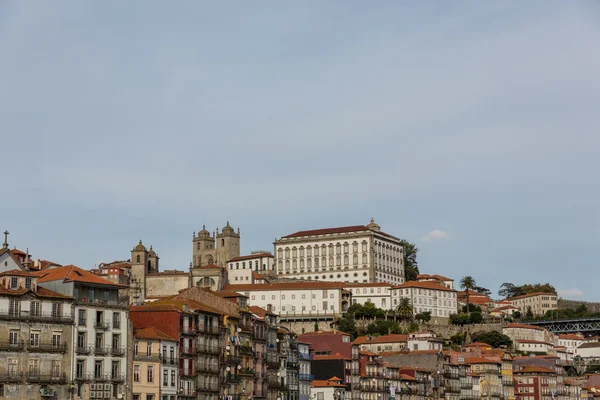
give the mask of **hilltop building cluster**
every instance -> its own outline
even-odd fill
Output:
[[[452,349],[448,337],[441,337],[431,331],[413,332],[407,335],[362,336],[352,340],[348,334],[331,329],[352,305],[369,305],[391,312],[407,300],[414,315],[429,312],[434,322],[445,323],[469,301],[500,322],[518,312],[530,311],[540,315],[557,308],[556,294],[538,293],[496,301],[481,293],[458,291],[452,278],[421,273],[415,280],[406,281],[403,242],[372,221],[367,225],[300,231],[275,240],[273,252],[262,250],[245,255],[240,254],[241,232],[227,225],[211,234],[205,227],[192,237],[192,260],[187,270],[160,270],[160,257],[152,246],[146,247],[141,240],[131,249],[129,259],[103,263],[91,271],[33,257],[28,250],[9,249],[6,231],[0,257],[0,335],[0,382],[0,398],[27,399],[236,400],[397,400],[503,398],[507,400],[586,399],[600,398],[598,376],[570,379],[567,375],[581,366],[581,360],[600,360],[599,338],[572,334],[555,335],[538,326],[504,323],[502,332],[513,340],[512,348],[494,349],[483,343],[473,343]]]

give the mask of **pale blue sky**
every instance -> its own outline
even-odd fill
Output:
[[[100,262],[126,258],[140,237],[161,255],[162,268],[186,269],[191,257],[192,231],[224,225],[227,219],[242,229],[242,250],[271,249],[274,238],[302,229],[364,224],[373,216],[385,231],[418,243],[421,271],[459,278],[467,274],[495,292],[502,282],[550,282],[570,297],[600,301],[598,251],[600,239],[600,160],[600,5],[595,1],[382,2],[355,1],[172,2],[120,1],[0,2],[0,132],[2,136],[3,183],[0,228],[11,231],[10,245],[30,249],[34,256],[89,268]]]

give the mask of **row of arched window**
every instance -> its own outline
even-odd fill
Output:
[[[280,259],[278,261],[278,269],[281,270],[285,265],[285,270],[294,269],[292,270],[308,268],[318,268],[320,263],[321,267],[345,266],[350,265],[350,257],[346,254],[343,258],[340,256],[332,257],[334,256],[326,257],[322,257],[319,261],[319,258],[306,258],[306,262],[304,258],[290,260],[288,258],[284,261]],[[352,257],[352,265],[359,266],[359,255],[355,253]],[[366,253],[361,256],[362,264],[368,264],[368,257]]]
[[[346,254],[350,254],[350,244],[347,242],[342,243],[338,242],[334,244],[332,243],[313,246],[309,245],[305,247],[303,246],[295,247],[297,246],[282,248],[278,248],[278,259],[284,258],[287,259],[301,257],[318,257],[319,255],[324,256],[329,255],[329,256]],[[352,244],[352,253],[359,253],[359,243],[355,241]],[[368,243],[365,239],[360,245],[361,252],[367,252]]]

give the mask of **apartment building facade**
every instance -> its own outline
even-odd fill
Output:
[[[126,384],[131,387],[128,364],[131,353],[125,348],[132,335],[128,321],[128,303],[119,299],[119,292],[124,286],[106,280],[76,266],[64,266],[39,272],[38,284],[45,288],[73,298],[75,323],[70,345],[75,352],[71,374],[74,384],[73,400],[116,397],[127,392]]]
[[[73,298],[38,286],[37,273],[18,270],[9,270],[0,274],[0,390],[5,398],[68,398],[70,394],[72,360],[73,314]]]
[[[506,301],[510,301],[512,305],[518,308],[524,316],[530,308],[534,315],[545,315],[548,311],[557,310],[558,308],[558,296],[554,293],[549,293],[538,292],[506,299]]]

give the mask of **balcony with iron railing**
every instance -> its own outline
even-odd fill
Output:
[[[94,379],[94,374],[89,373],[86,373],[82,374],[77,374],[74,379],[76,381],[80,382],[84,382],[93,381]]]
[[[294,360],[289,360],[285,362],[287,363],[286,364],[287,368],[292,369],[297,369],[298,367],[298,362]]]
[[[125,375],[123,374],[113,373],[115,374],[111,374],[111,381],[114,382],[120,383],[125,381]]]
[[[115,308],[126,309],[130,306],[128,301],[111,300],[98,299],[80,298],[75,300],[75,305],[92,306],[101,306],[107,308]]]
[[[180,396],[177,398],[182,400],[185,399],[196,399],[197,395],[195,389],[194,391],[182,388],[178,390],[178,394]]]
[[[225,378],[228,383],[236,383],[240,382],[240,377],[236,374],[227,374]]]
[[[209,373],[218,374],[220,370],[219,365],[217,364],[213,364],[197,363],[196,366],[196,371],[200,373]]]
[[[240,368],[238,374],[241,375],[250,376],[254,376],[255,372],[256,371],[252,368],[247,368],[248,367],[244,368]]]
[[[480,392],[478,391],[469,390],[465,391],[461,391],[460,396],[461,400],[479,400],[480,398]]]
[[[22,382],[24,378],[23,374],[18,372],[12,372],[8,371],[10,372],[0,372],[0,382],[5,383]]]
[[[152,354],[148,355],[147,353],[137,353],[139,354],[134,354],[134,360],[137,361],[156,362],[160,362],[161,360],[159,355],[157,354]]]
[[[199,392],[207,392],[212,393],[210,392],[218,393],[220,390],[219,385],[216,383],[211,383],[205,382],[202,380],[198,379],[196,382],[196,391]]]
[[[28,311],[2,310],[0,308],[0,320],[26,321],[35,322],[44,322],[52,324],[74,323],[74,314],[66,315],[60,313],[46,312],[37,312],[31,313]]]
[[[220,334],[220,330],[218,326],[213,326],[209,325],[199,324],[197,328],[198,333],[210,335],[218,335]]]
[[[187,356],[192,356],[196,354],[196,348],[193,346],[179,346],[179,351],[180,355]]]
[[[196,327],[194,326],[180,326],[180,331],[182,335],[196,335],[197,333]]]
[[[224,357],[224,363],[232,365],[238,365],[242,362],[241,361],[240,357],[229,355]]]
[[[195,376],[195,371],[190,369],[185,370],[187,369],[180,368],[179,371],[179,376],[182,378],[191,378]]]
[[[274,390],[278,390],[282,391],[287,390],[287,388],[280,380],[276,379],[268,379],[268,388],[269,390],[273,389]]]
[[[511,376],[502,376],[501,382],[502,380],[502,385],[507,386],[513,386],[514,384],[513,377]]]
[[[108,320],[94,320],[94,324],[93,325],[95,330],[108,330],[110,327],[110,321]]]
[[[197,353],[200,354],[211,354],[216,355],[220,353],[220,350],[218,346],[214,345],[215,346],[203,345],[198,345],[196,348]]]
[[[114,356],[124,356],[125,354],[125,348],[123,347],[112,347],[111,350],[111,355]]]
[[[9,352],[20,352],[24,350],[24,342],[22,341],[11,342],[7,340],[4,340],[0,341],[0,351]]]
[[[62,373],[58,371],[48,374],[40,374],[39,371],[32,370],[28,372],[26,376],[26,380],[30,383],[53,384],[63,384],[67,382],[67,378],[66,373]]]
[[[313,356],[312,354],[304,353],[299,353],[298,355],[300,360],[313,360]]]
[[[97,382],[107,382],[111,380],[111,376],[110,374],[102,373],[95,373],[94,376],[94,380]]]
[[[281,365],[281,364],[279,360],[271,359],[267,359],[266,363],[268,368],[271,369],[279,369]]]
[[[245,355],[253,355],[253,350],[252,346],[246,345],[242,345],[237,349],[239,349],[239,353]]]
[[[298,376],[300,381],[310,381],[314,380],[314,375],[308,374],[304,374],[300,373]]]
[[[106,347],[95,347],[94,350],[94,354],[97,355],[105,355],[109,354],[110,350],[110,348]]]
[[[164,364],[169,365],[175,365],[179,362],[178,361],[176,358],[168,356],[169,357],[160,355],[162,356],[159,357],[159,361]]]
[[[26,349],[30,352],[41,353],[66,353],[67,349],[67,343],[54,343],[50,341],[47,342],[29,343]]]

